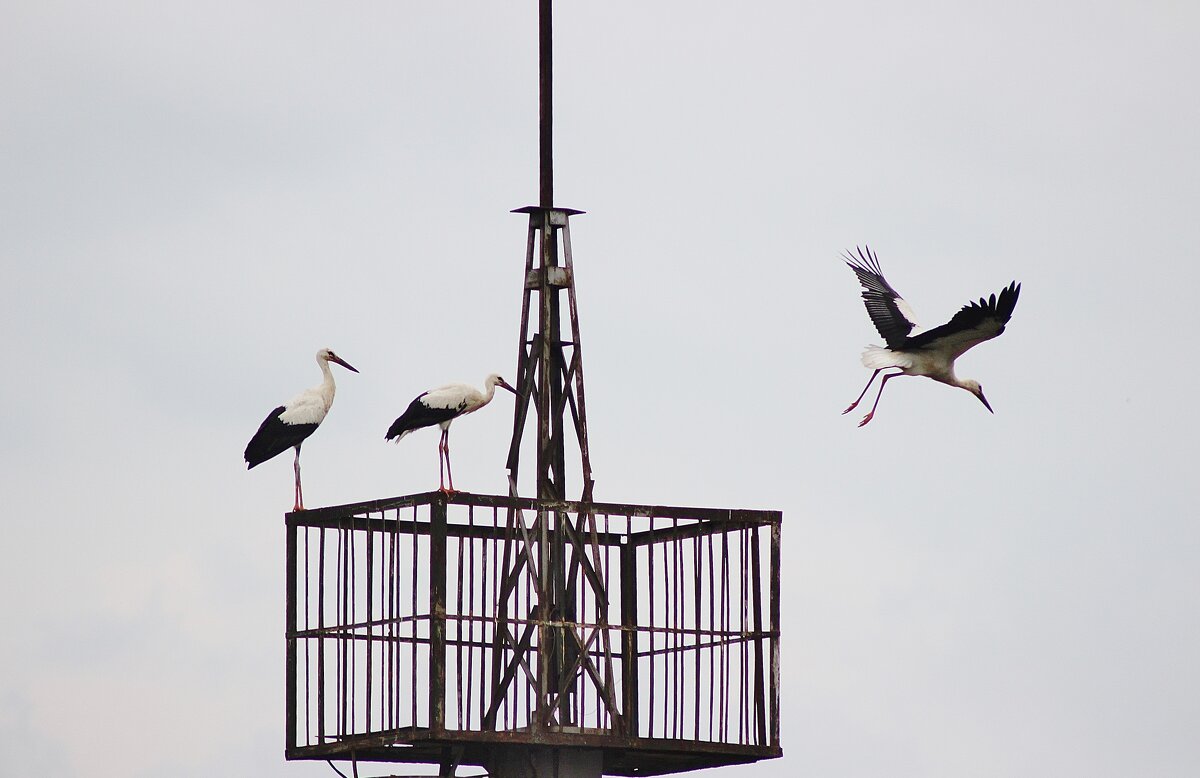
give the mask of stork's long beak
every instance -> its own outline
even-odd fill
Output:
[[[355,373],[359,373],[359,371],[351,365],[336,355],[331,355],[330,360],[342,366]]]
[[[989,411],[994,414],[994,411],[985,397],[981,389],[976,395],[979,399]]]
[[[497,380],[497,385],[511,392],[515,395],[520,395],[515,388],[514,388],[502,379]]]

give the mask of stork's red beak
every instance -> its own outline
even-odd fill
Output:
[[[515,395],[519,395],[516,389],[515,389],[505,381],[502,379],[497,380],[497,385],[511,392]]]
[[[976,395],[988,410],[994,414],[994,411],[985,397],[981,389]]]

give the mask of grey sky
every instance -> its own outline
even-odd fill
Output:
[[[722,772],[727,776],[1191,776],[1200,760],[1200,526],[1196,522],[1195,289],[1200,287],[1200,101],[1196,100],[1200,11],[1193,3],[558,3],[556,7],[556,203],[588,211],[572,221],[597,499],[784,510],[784,760]],[[312,354],[327,344],[363,372],[338,372],[338,402],[303,454],[309,507],[426,491],[436,484],[436,432],[385,445],[382,433],[417,392],[444,382],[513,373],[526,222],[507,211],[537,200],[535,3],[6,3],[0,13],[0,306],[9,368],[0,387],[0,489],[6,508],[0,568],[0,774],[73,776],[332,775],[325,765],[283,762],[283,513],[292,503],[287,456],[246,473],[240,453],[267,410],[320,379]],[[888,278],[930,326],[1016,278],[1025,285],[1008,333],[963,357],[958,372],[984,384],[994,417],[967,393],[920,380],[893,381],[871,426],[840,414],[868,377],[857,356],[876,336],[839,252],[865,242],[877,251]],[[455,428],[455,484],[476,493],[501,491],[512,401],[507,395]]]

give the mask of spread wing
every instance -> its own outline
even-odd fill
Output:
[[[1021,287],[1014,281],[999,293],[965,306],[947,323],[914,336],[906,344],[908,348],[933,348],[944,351],[953,360],[963,353],[981,342],[994,338],[1003,332],[1014,311]]]
[[[844,257],[849,267],[855,272],[863,289],[862,296],[868,313],[878,331],[889,347],[895,349],[903,346],[912,330],[917,326],[910,306],[890,285],[882,275],[877,258],[868,247],[861,249],[856,248],[856,256],[845,252]]]

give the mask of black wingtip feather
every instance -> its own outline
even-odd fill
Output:
[[[862,297],[868,313],[877,330],[889,347],[896,348],[902,345],[915,326],[899,308],[897,302],[901,297],[884,278],[876,255],[868,246],[856,247],[854,255],[848,250],[842,254],[847,264],[855,273],[863,289]]]

